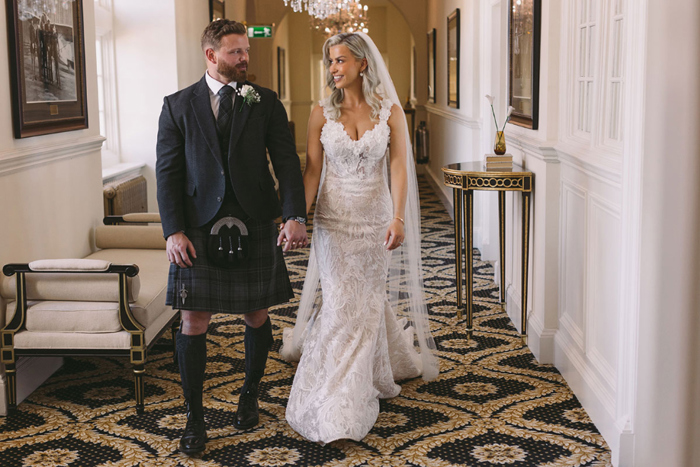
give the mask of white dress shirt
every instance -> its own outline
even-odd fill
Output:
[[[205,78],[209,89],[211,106],[215,119],[218,119],[219,103],[220,99],[219,94],[220,89],[225,85],[211,77],[208,72],[205,72]],[[234,81],[227,84],[236,90],[238,83]],[[231,98],[232,100],[235,99],[235,93],[232,93]]]

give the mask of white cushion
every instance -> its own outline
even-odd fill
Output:
[[[39,260],[29,263],[29,268],[34,271],[104,271],[108,270],[112,263],[103,260],[85,259],[49,259],[47,260]]]
[[[63,273],[28,273],[25,275],[26,291],[28,300],[55,300],[115,302],[119,300],[118,274]],[[16,274],[10,277],[0,276],[0,295],[7,299],[16,299]],[[132,278],[127,278],[127,287],[129,294],[129,301],[134,302],[138,299],[141,287],[141,279],[138,275]]]
[[[166,241],[163,236],[163,231],[161,226],[110,225],[106,226],[98,226],[95,230],[95,240],[97,248],[104,249],[155,249],[166,250]]]

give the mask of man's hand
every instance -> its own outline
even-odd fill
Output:
[[[197,257],[195,249],[193,244],[183,232],[178,232],[171,235],[167,238],[166,250],[169,261],[178,265],[179,267],[183,268],[192,267],[192,262],[188,254],[189,253],[193,259]]]
[[[284,241],[285,243],[282,251],[286,251],[307,246],[308,242],[308,238],[305,225],[299,223],[293,220],[289,220],[285,223],[280,224],[280,233],[278,237],[277,244],[279,247]]]

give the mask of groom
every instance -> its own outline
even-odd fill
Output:
[[[204,451],[207,439],[202,399],[206,359],[206,333],[212,313],[243,314],[245,322],[245,376],[234,424],[239,429],[251,428],[258,423],[258,385],[264,373],[268,351],[274,341],[267,307],[288,301],[293,295],[282,252],[307,245],[305,199],[300,166],[284,108],[273,91],[247,82],[249,43],[244,24],[224,19],[209,23],[200,42],[206,59],[207,72],[199,82],[165,98],[159,122],[156,169],[158,202],[170,266],[166,303],[181,311],[182,323],[175,340],[188,421],[179,445],[183,454],[192,455]],[[248,259],[246,264],[230,268],[218,267],[207,256],[207,241],[213,225],[227,215],[243,220],[248,231]],[[266,149],[279,182],[279,199],[268,167]],[[285,222],[282,231],[278,233],[273,220],[281,215]]]

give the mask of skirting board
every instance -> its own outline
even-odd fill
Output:
[[[629,429],[623,426],[619,426],[611,412],[614,413],[615,395],[605,390],[602,382],[586,364],[574,348],[575,344],[566,338],[565,333],[561,332],[557,334],[554,347],[554,364],[566,381],[608,444],[612,452],[613,465],[617,467],[632,466],[633,446],[633,435]]]
[[[533,353],[538,362],[542,364],[550,364],[554,363],[554,343],[556,332],[554,329],[545,329],[541,320],[536,317],[531,316],[531,310],[529,310],[528,317],[527,342],[528,346]],[[517,330],[521,330],[521,295],[515,293],[514,287],[511,285],[506,288],[506,312]]]
[[[22,357],[17,362],[17,402],[20,403],[25,399],[51,376],[55,372],[63,365],[63,357]],[[0,379],[0,415],[7,415],[7,379],[4,373]]]

